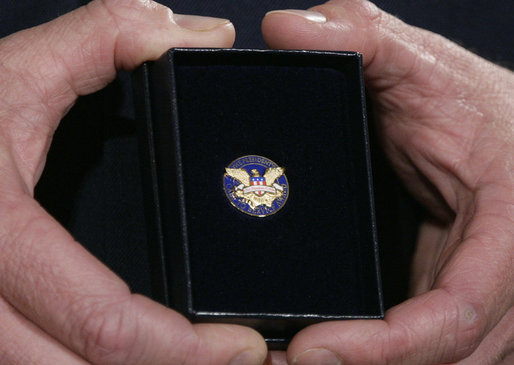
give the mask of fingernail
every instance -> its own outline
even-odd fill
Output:
[[[325,23],[327,22],[327,18],[321,13],[312,11],[292,9],[287,9],[283,10],[277,10],[271,11],[266,14],[266,16],[272,14],[278,14],[293,15],[301,17],[312,23]]]
[[[233,358],[229,364],[230,365],[261,365],[263,364],[265,359],[261,357],[263,356],[262,355],[256,352],[249,350],[241,353],[237,355]]]
[[[293,365],[343,365],[342,361],[339,356],[328,350],[319,348],[317,349],[311,349],[303,352],[296,356],[293,360]]]
[[[191,30],[196,31],[209,31],[214,29],[220,26],[226,25],[231,23],[230,20],[226,19],[210,17],[196,16],[192,15],[174,14],[173,17],[174,21],[181,27]]]

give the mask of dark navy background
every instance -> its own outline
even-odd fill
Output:
[[[93,95],[81,98],[62,123],[56,134],[45,172],[36,190],[36,195],[40,202],[70,230],[72,234],[94,254],[126,280],[135,292],[150,294],[150,280],[140,182],[131,86],[128,74],[122,73],[119,78],[104,90]],[[458,0],[396,1],[375,0],[377,5],[410,23],[440,33],[490,60],[511,68],[514,64],[513,21],[514,3],[510,1],[473,0],[466,1]],[[375,183],[377,206],[377,213],[386,305],[390,306],[402,300],[406,291],[409,258],[411,254],[420,213],[389,171],[379,148],[374,146]],[[189,13],[222,17],[232,19],[237,31],[236,48],[266,48],[260,33],[260,19],[269,10],[284,8],[307,8],[320,2],[312,0],[178,0],[174,1],[161,1],[178,13]],[[5,36],[16,31],[48,21],[88,2],[73,0],[1,0],[0,5],[0,36]]]

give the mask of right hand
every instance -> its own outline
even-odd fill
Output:
[[[332,0],[306,11],[295,9],[272,11],[263,20],[263,36],[271,47],[285,49],[355,50],[363,54],[364,76],[369,94],[374,101],[377,126],[386,154],[406,186],[425,207],[428,213],[419,233],[412,278],[412,298],[388,310],[384,320],[365,320],[324,322],[304,329],[293,338],[286,354],[291,364],[439,364],[513,364],[514,354],[514,209],[514,74],[474,55],[440,36],[408,25],[381,10],[368,0]]]
[[[145,297],[131,294],[126,284],[76,242],[33,198],[33,189],[41,174],[53,133],[60,121],[79,96],[95,92],[114,79],[118,69],[132,69],[145,60],[155,59],[171,47],[181,46],[204,47],[230,47],[234,40],[234,28],[230,22],[220,19],[174,15],[168,8],[148,0],[97,0],[49,23],[17,33],[0,40],[0,345],[0,364],[110,364],[227,364],[237,360],[237,364],[262,364],[266,355],[266,346],[261,336],[251,329],[228,325],[191,324],[183,316]]]

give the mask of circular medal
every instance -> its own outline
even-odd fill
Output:
[[[252,216],[265,217],[274,214],[284,206],[287,200],[289,193],[289,187],[284,168],[279,166],[271,160],[262,156],[252,155],[246,155],[235,160],[226,167],[223,179],[223,183],[225,194],[232,205],[240,211]]]

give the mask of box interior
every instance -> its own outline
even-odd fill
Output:
[[[178,132],[185,210],[186,241],[190,311],[203,316],[215,315],[276,316],[344,318],[380,316],[382,312],[376,260],[376,244],[367,147],[367,136],[360,75],[360,60],[356,54],[327,55],[281,52],[216,52],[170,51],[170,82]],[[234,160],[245,155],[259,155],[269,158],[285,169],[290,191],[285,207],[274,215],[262,218],[245,215],[230,205],[223,188],[223,175],[226,167]]]

